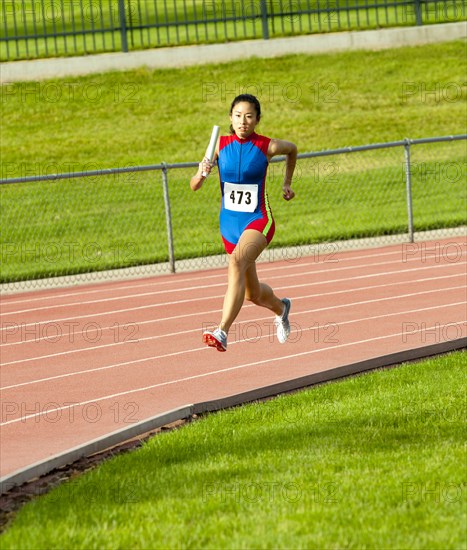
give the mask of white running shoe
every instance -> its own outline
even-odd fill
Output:
[[[227,335],[224,331],[218,328],[213,331],[205,331],[203,334],[203,342],[209,346],[214,347],[221,352],[225,352],[227,348]]]
[[[280,316],[276,316],[274,322],[276,329],[277,336],[278,340],[281,344],[286,342],[290,334],[290,324],[288,318],[291,306],[291,300],[287,298],[281,300],[284,304],[284,313]]]

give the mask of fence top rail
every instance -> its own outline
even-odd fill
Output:
[[[360,146],[352,146],[315,152],[311,152],[299,154],[297,158],[310,158],[322,156],[327,156],[372,150],[387,148],[438,142],[447,142],[467,139],[467,134],[459,134],[461,135],[456,135],[437,137],[413,139],[407,138],[398,141],[372,144]],[[271,162],[281,162],[285,157],[272,158]]]
[[[134,166],[113,168],[85,171],[80,171],[64,173],[32,176],[17,177],[0,180],[0,184],[6,184],[21,183],[45,181],[51,181],[63,179],[68,179],[82,177],[100,176],[118,174],[122,173],[161,170],[165,168],[165,163],[160,163],[160,164],[141,166]]]
[[[0,185],[7,184],[49,181],[82,177],[86,177],[110,175],[133,172],[154,171],[158,170],[163,171],[170,169],[193,168],[198,166],[199,162],[170,163],[162,162],[154,165],[133,166],[95,170],[33,176],[16,177],[0,180]],[[380,149],[430,143],[455,141],[462,140],[467,140],[467,134],[425,138],[411,139],[407,138],[397,141],[382,143],[346,147],[298,154],[297,158],[301,159],[342,154]],[[279,156],[271,159],[271,163],[284,161],[285,156]]]

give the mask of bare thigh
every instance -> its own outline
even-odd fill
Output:
[[[234,265],[244,272],[252,270],[252,273],[256,274],[256,267],[255,263],[260,254],[267,247],[267,241],[265,236],[257,230],[248,229],[244,231],[230,258],[230,263]]]

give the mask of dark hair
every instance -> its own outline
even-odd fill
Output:
[[[258,121],[260,120],[261,114],[261,108],[259,100],[254,96],[250,94],[240,94],[234,99],[231,105],[229,114],[232,115],[233,109],[235,105],[241,102],[246,102],[254,105]],[[233,135],[235,132],[231,124],[230,127],[230,133]]]

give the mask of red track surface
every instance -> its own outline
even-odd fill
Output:
[[[227,354],[201,345],[202,328],[219,320],[226,283],[226,268],[132,281],[122,281],[12,295],[2,298],[1,345],[1,478],[31,464],[134,423],[185,404],[213,400],[358,361],[467,336],[466,239],[454,238],[443,241],[317,255],[297,260],[258,264],[259,277],[273,286],[278,295],[292,298],[292,335],[284,346],[276,342],[270,312],[246,303],[230,335]]]

